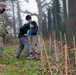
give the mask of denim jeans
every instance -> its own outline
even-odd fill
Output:
[[[29,43],[25,37],[21,37],[23,38],[19,38],[20,44],[20,48],[19,46],[18,52],[16,57],[18,57],[19,58],[21,53],[25,46],[26,51],[26,55],[27,57],[30,56],[30,51],[29,47],[30,47]]]

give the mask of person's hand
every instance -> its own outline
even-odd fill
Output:
[[[10,36],[10,33],[7,33],[7,36]]]
[[[28,42],[28,34],[24,34],[24,35]]]
[[[28,34],[23,34],[26,36],[28,36]]]

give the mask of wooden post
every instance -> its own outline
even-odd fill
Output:
[[[54,30],[54,43],[55,54],[56,62],[58,62],[59,61],[58,52],[56,41],[56,36],[55,35],[56,35]]]
[[[49,60],[48,58],[48,54],[47,53],[45,44],[43,40],[42,38],[42,40],[43,44],[46,56],[47,62],[49,67],[50,73],[50,75],[52,75],[52,73]]]
[[[61,45],[61,51],[63,49],[62,40],[62,32],[60,32],[60,39],[61,43],[60,41]]]
[[[39,35],[38,40],[40,45],[40,49],[41,61],[41,67],[44,67],[44,63],[43,54],[43,46],[41,42],[41,37]],[[42,75],[44,73],[42,69]]]
[[[66,36],[66,34],[64,34],[65,42],[67,50],[67,61],[70,68],[70,60],[69,56],[68,47]],[[70,70],[71,72],[71,67]]]
[[[66,34],[64,32],[64,40],[67,45],[67,43]]]
[[[66,34],[64,32],[65,43],[67,47],[68,48],[66,36]],[[69,67],[70,65],[70,60],[69,62],[70,58],[69,60],[69,53],[67,48],[67,53],[68,57]]]
[[[49,55],[51,52],[51,47],[52,43],[51,38],[50,36],[49,47]]]
[[[56,62],[60,61],[59,60],[58,53],[57,45],[56,44],[56,40],[54,40],[54,44],[55,54]]]
[[[37,34],[38,46],[38,50],[40,53],[40,35],[38,36]]]
[[[75,66],[76,64],[76,51],[75,40],[75,36],[73,34],[73,39],[74,49],[75,61]]]
[[[54,40],[56,40],[56,35],[54,30]]]
[[[67,65],[68,67],[67,63],[68,59],[67,58],[67,45],[65,43],[65,75],[68,75],[68,68]]]
[[[62,38],[62,32],[60,32],[60,41],[61,49],[62,59],[63,57],[63,49]]]

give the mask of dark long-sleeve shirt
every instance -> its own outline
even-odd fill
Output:
[[[27,34],[27,32],[30,28],[30,22],[26,24],[25,24],[20,28],[20,32],[18,36],[18,38],[25,37],[24,33],[25,34]],[[38,27],[36,23],[36,21],[34,27],[32,30],[32,35],[37,35]]]
[[[18,36],[18,38],[25,37],[24,34],[27,34],[27,32],[30,28],[30,23],[26,23],[28,24],[24,24],[20,29],[20,32]]]
[[[37,23],[34,21],[32,21],[32,23],[34,26],[33,27],[29,29],[29,33],[32,37],[33,36],[37,35],[38,29]]]
[[[37,22],[34,26],[34,28],[32,30],[32,35],[37,35],[38,29]]]

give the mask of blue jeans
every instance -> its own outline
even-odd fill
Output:
[[[27,57],[30,56],[30,51],[29,47],[30,47],[29,43],[25,37],[21,37],[23,38],[19,38],[20,44],[20,48],[19,46],[18,52],[16,57],[19,58],[21,53],[25,46],[26,51],[26,55]]]

